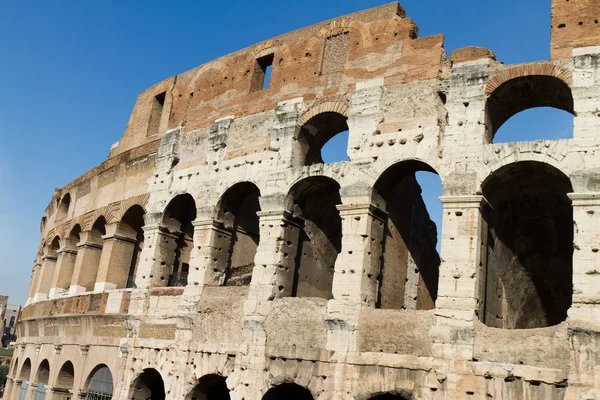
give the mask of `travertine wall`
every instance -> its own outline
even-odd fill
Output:
[[[28,306],[24,309],[7,392],[15,400],[24,381],[33,383],[23,393],[30,400],[40,384],[48,384],[47,397],[86,396],[92,375],[103,365],[111,371],[114,398],[289,399],[370,399],[385,394],[407,399],[600,399],[600,281],[598,247],[600,200],[598,109],[600,102],[600,44],[591,38],[580,46],[573,40],[571,52],[543,62],[504,66],[488,49],[464,48],[446,58],[442,36],[417,38],[417,28],[394,3],[296,31],[232,54],[157,84],[140,95],[122,140],[112,147],[109,160],[55,192],[42,223],[42,241],[33,271]],[[516,113],[535,106],[550,106],[574,113],[573,139],[495,144],[492,139],[499,126]],[[438,173],[443,186],[443,219],[440,256],[436,251],[435,228],[426,211],[413,175],[420,170]],[[322,164],[319,149],[330,137],[349,129],[348,162]],[[263,72],[270,65],[273,71],[267,88],[263,88]],[[554,4],[557,19],[563,6]]]

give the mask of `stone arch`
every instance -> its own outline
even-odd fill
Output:
[[[262,398],[262,400],[314,400],[314,397],[309,389],[292,382],[286,382],[272,387],[266,392]]]
[[[225,273],[224,284],[230,286],[249,285],[254,265],[254,261],[260,237],[259,226],[259,218],[257,214],[260,210],[259,198],[260,190],[254,183],[246,181],[236,183],[224,192],[217,205],[217,219],[223,229],[221,237],[215,245],[220,248],[226,250],[227,258],[223,258],[221,264],[214,266]]]
[[[319,297],[328,299],[332,297],[332,287],[335,262],[341,250],[342,238],[342,231],[341,218],[337,206],[341,204],[340,185],[333,179],[323,176],[313,176],[298,181],[291,188],[288,195],[293,205],[290,211],[298,223],[299,228],[297,244],[295,249],[294,274],[291,293],[292,297]]]
[[[50,297],[66,293],[69,289],[71,284],[75,266],[78,249],[77,245],[80,241],[81,231],[81,226],[75,223],[62,240],[60,242],[60,250],[58,254],[55,274],[53,278],[52,286],[50,290]]]
[[[538,328],[557,324],[565,320],[572,301],[573,210],[567,194],[572,192],[572,185],[568,176],[558,169],[548,164],[535,161],[521,161],[506,165],[492,172],[482,183],[481,192],[490,206],[483,215],[488,227],[481,242],[487,243],[482,259],[481,292],[483,296],[480,302],[480,318],[487,326],[510,329]]]
[[[50,368],[49,363],[47,359],[43,359],[38,366],[35,377],[35,382],[40,383],[47,385],[49,382],[50,372]]]
[[[108,400],[112,397],[114,388],[113,376],[108,366],[104,364],[100,364],[95,366],[86,378],[80,391],[87,393],[86,398],[95,399],[101,399]]]
[[[71,361],[66,361],[62,366],[59,371],[56,377],[55,382],[52,388],[53,394],[53,398],[69,398],[74,388],[74,380],[75,374],[74,367]]]
[[[388,166],[373,185],[372,194],[372,204],[384,212],[385,219],[382,243],[372,243],[372,252],[381,254],[378,281],[378,294],[375,307],[397,309],[434,309],[437,296],[440,260],[437,250],[437,229],[423,200],[422,191],[416,177],[417,172],[424,171],[439,175],[429,164],[419,160],[404,160]]]
[[[19,357],[15,357],[12,363],[12,365],[10,371],[10,375],[11,375],[16,378],[18,377],[17,372],[18,372],[19,362]]]
[[[490,78],[486,86],[486,125],[488,136],[491,141],[498,130],[508,119],[520,112],[534,107],[552,107],[574,114],[574,102],[570,86],[571,82],[571,72],[547,63],[538,63],[514,67],[498,73]]]
[[[120,280],[118,287],[132,288],[134,285],[135,277],[144,243],[144,235],[143,228],[145,224],[144,217],[146,210],[140,204],[133,204],[124,212],[122,217],[119,222],[119,232],[124,238],[128,239],[124,245],[126,252],[122,267]],[[122,275],[125,271],[127,275]]]
[[[30,358],[26,358],[24,362],[19,371],[18,376],[17,374],[18,379],[25,380],[29,381],[31,378],[31,362]]]
[[[326,143],[335,136],[341,133],[349,130],[347,122],[348,105],[343,102],[328,102],[322,103],[307,111],[298,121],[298,126],[300,127],[295,145],[294,158],[293,163],[296,165],[310,165],[323,163],[323,158],[321,152]],[[347,142],[345,146],[347,151]]]
[[[162,224],[175,239],[175,245],[170,248],[166,249],[166,257],[164,261],[166,272],[169,277],[167,285],[172,287],[187,286],[187,282],[191,252],[193,248],[194,232],[193,222],[196,218],[197,214],[196,203],[193,197],[188,193],[182,193],[174,197],[168,204],[163,214]]]
[[[192,390],[186,397],[186,400],[230,400],[230,391],[227,386],[226,382],[226,378],[218,374],[207,374],[198,379],[197,383]]]
[[[135,400],[165,400],[165,388],[163,379],[160,373],[155,369],[151,368],[147,368],[135,379],[131,386],[128,398]]]
[[[60,220],[65,219],[68,215],[69,210],[71,201],[71,197],[70,193],[66,193],[58,202],[58,205],[56,215],[56,221]]]

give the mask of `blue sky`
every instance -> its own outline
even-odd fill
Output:
[[[237,1],[180,1],[64,0],[52,2],[24,0],[0,3],[0,80],[3,91],[0,101],[0,294],[9,295],[9,303],[23,304],[27,295],[32,264],[40,238],[39,223],[55,187],[60,187],[106,159],[111,144],[120,139],[138,93],[157,82],[223,55],[286,32],[346,14],[386,3],[382,1],[337,0],[292,2],[265,0],[259,2]],[[464,46],[475,45],[491,48],[502,62],[515,63],[547,59],[549,55],[550,0],[464,0],[451,2],[439,0],[406,0],[401,3],[420,28],[420,37],[444,32],[448,51]],[[510,120],[498,134],[529,141],[542,134],[547,138],[564,136],[573,120],[561,112],[549,113],[545,110],[534,110]],[[422,179],[427,202],[435,207],[439,194],[439,179]],[[435,216],[439,211],[433,206],[431,213]]]

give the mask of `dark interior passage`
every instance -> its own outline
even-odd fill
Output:
[[[438,237],[436,225],[431,219],[422,196],[422,190],[415,177],[417,171],[435,172],[424,163],[414,161],[399,163],[387,169],[378,180],[374,188],[374,204],[388,213],[388,217],[384,229],[380,267],[378,300],[376,304],[379,308],[392,309],[434,309],[437,295],[440,259],[436,249]]]
[[[136,400],[165,400],[165,391],[163,379],[158,371],[151,369],[145,369],[143,373],[134,381],[131,399]]]
[[[230,400],[229,390],[226,383],[226,378],[222,376],[214,374],[209,374],[201,377],[191,393],[186,398],[186,400]]]
[[[335,154],[331,154],[330,162],[347,160],[347,133],[348,130],[347,119],[344,115],[334,112],[324,112],[313,117],[306,122],[302,127],[298,135],[298,143],[299,147],[297,165],[312,165],[324,162],[324,157],[322,153],[323,147],[335,136],[341,133],[345,133],[345,142],[335,143],[339,146],[346,146],[344,149],[339,149]]]
[[[309,390],[303,387],[293,383],[283,383],[268,390],[263,397],[262,400],[314,400],[313,396]]]
[[[295,270],[292,296],[303,297],[318,297],[328,299],[332,297],[332,286],[335,262],[341,250],[342,236],[342,228],[340,215],[336,206],[341,204],[338,184],[334,180],[324,177],[311,177],[301,181],[292,188],[291,195],[294,200],[294,215],[300,218],[303,226],[299,234],[295,263]]]
[[[512,329],[544,327],[557,324],[565,320],[572,298],[573,215],[570,201],[566,194],[573,191],[568,177],[550,165],[538,162],[518,162],[501,168],[483,183],[482,191],[490,206],[490,210],[484,215],[488,225],[487,256],[485,265],[483,321],[488,326]]]
[[[166,208],[163,222],[166,226],[170,233],[177,235],[175,252],[169,277],[168,286],[178,287],[179,286],[187,286],[190,257],[193,246],[193,240],[194,228],[192,223],[196,218],[196,207],[195,202],[192,196],[188,194],[182,194],[175,197]]]
[[[220,202],[219,209],[219,218],[224,228],[230,235],[224,245],[228,254],[226,260],[224,285],[229,286],[238,286],[250,284],[254,264],[254,260],[259,242],[259,218],[257,214],[260,210],[259,200],[260,192],[256,186],[249,182],[243,182],[235,185],[225,192]]]

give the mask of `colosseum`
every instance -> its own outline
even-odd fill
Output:
[[[4,398],[13,400],[120,399],[288,400],[449,399],[600,399],[600,13],[597,0],[553,0],[550,60],[506,66],[488,49],[468,46],[446,54],[443,35],[418,38],[418,28],[398,3],[392,3],[291,32],[228,55],[158,83],[138,96],[123,137],[112,146],[107,160],[55,192],[41,222],[41,238]],[[571,139],[494,143],[494,134],[511,116],[532,107],[553,107],[574,114],[574,126]],[[415,172],[432,171],[441,178],[443,213],[438,256],[436,228],[427,213]],[[331,137],[348,130],[347,162],[324,163],[320,150]]]

